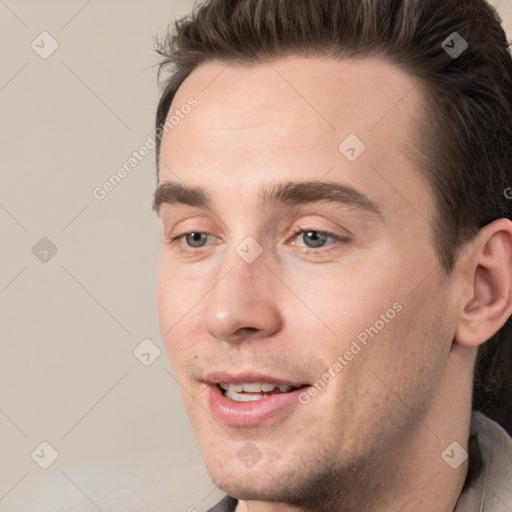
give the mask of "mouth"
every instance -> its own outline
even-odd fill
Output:
[[[208,386],[208,403],[211,413],[220,421],[228,426],[249,427],[268,425],[286,413],[290,415],[290,409],[299,404],[299,394],[311,385],[292,381],[266,375],[257,375],[253,373],[248,373],[235,375],[224,373],[208,374],[204,381]]]

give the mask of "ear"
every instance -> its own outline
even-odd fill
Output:
[[[463,272],[464,276],[464,288],[466,292],[460,306],[460,314],[455,336],[455,341],[460,344],[471,347],[476,347],[484,343],[501,328],[512,313],[512,222],[502,217],[481,229],[473,241],[467,245],[468,256],[460,263],[466,267]]]

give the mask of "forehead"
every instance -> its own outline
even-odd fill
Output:
[[[415,153],[412,136],[423,96],[416,80],[397,66],[379,57],[351,60],[320,58],[289,57],[271,62],[248,65],[218,62],[209,62],[198,67],[183,83],[174,99],[169,116],[193,97],[199,102],[162,140],[160,167],[160,180],[164,181],[184,174],[188,183],[215,188],[216,183],[225,190],[230,186],[238,190],[254,188],[256,181],[270,181],[278,176],[284,180],[322,179],[326,175],[366,189],[382,189],[383,180],[391,183],[390,192],[402,188],[403,194],[427,215],[431,209],[431,197],[417,197],[426,188],[423,178],[415,167],[410,155]],[[344,141],[358,153],[365,149],[355,161],[348,158],[352,153],[343,153]]]

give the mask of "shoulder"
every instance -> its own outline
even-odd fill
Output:
[[[481,413],[474,410],[471,422],[470,463],[469,473],[472,473],[472,479],[469,485],[464,488],[457,505],[456,512],[468,512],[484,510],[490,512],[509,512],[512,508],[512,439],[502,427]]]

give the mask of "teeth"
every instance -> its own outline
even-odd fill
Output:
[[[223,390],[240,393],[242,391],[250,393],[270,392],[276,388],[278,384],[257,382],[255,383],[243,383],[239,384],[221,383],[219,385]]]
[[[260,400],[266,397],[262,394],[252,393],[239,393],[228,391],[226,393],[226,397],[232,400],[237,401],[243,402],[248,401],[253,401]]]
[[[243,390],[243,386],[240,384],[232,384],[222,383],[221,382],[220,387],[225,390],[229,390],[235,392],[242,392]]]
[[[291,391],[295,388],[289,385],[278,385],[274,383],[256,382],[251,383],[232,384],[228,383],[219,383],[219,387],[225,391],[226,397],[236,401],[248,401],[259,400],[266,397],[263,393],[268,393],[273,391],[277,388],[282,393],[286,393]]]
[[[255,383],[244,383],[241,385],[244,392],[254,393],[258,393],[262,391],[272,391],[275,387],[275,384],[267,383],[257,382]],[[263,388],[265,385],[265,390]]]

